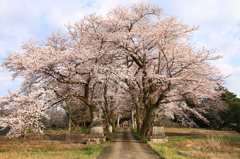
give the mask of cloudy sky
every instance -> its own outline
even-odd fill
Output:
[[[64,30],[64,24],[73,23],[79,20],[86,14],[94,12],[104,15],[112,8],[118,5],[129,5],[140,2],[150,2],[149,0],[0,0],[0,64],[13,50],[20,51],[22,42],[26,42],[32,38],[39,40],[45,40],[45,36],[50,36],[53,31],[58,31],[60,28]],[[199,48],[203,47],[217,49],[217,54],[224,55],[224,58],[214,63],[221,70],[224,75],[230,75],[226,80],[226,87],[240,97],[240,0],[151,0],[152,3],[158,5],[163,8],[166,13],[178,16],[179,19],[190,25],[200,26],[199,30],[195,32],[191,40],[192,44]],[[0,68],[0,96],[5,96],[8,92],[8,90],[13,91],[18,90],[21,83],[21,79],[11,80],[11,73]]]

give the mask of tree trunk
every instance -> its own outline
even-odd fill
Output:
[[[91,119],[91,123],[93,119],[93,114],[94,114],[96,110],[96,106],[93,101],[91,97],[90,96],[90,83],[92,78],[90,76],[87,80],[87,82],[84,87],[84,96],[83,100],[84,98],[83,102],[85,102],[90,109]],[[92,93],[93,95],[93,92]]]
[[[106,121],[106,127],[108,130],[109,124],[109,120],[107,112],[105,109],[101,108],[103,111],[104,116]]]
[[[70,122],[71,120],[71,126],[76,130],[77,127],[76,126],[73,122],[71,118]]]
[[[68,120],[68,128],[69,132],[71,129],[71,123],[72,111],[71,106],[72,106],[70,101],[66,102],[68,101],[65,101],[66,105],[65,109]]]
[[[113,107],[113,105],[111,105],[112,99],[113,98],[108,98],[107,96],[108,86],[106,83],[104,86],[104,106],[105,108],[103,110],[106,120],[107,124],[107,130],[111,124],[113,131],[114,133],[115,131],[115,122],[116,120],[114,116],[115,116],[113,110],[112,112],[111,107]]]
[[[112,111],[108,111],[108,109],[104,108],[106,109],[101,109],[103,110],[106,121],[106,128],[108,129],[111,124],[113,131],[114,133],[115,131],[115,124],[116,120],[113,112]]]
[[[154,107],[149,106],[146,108],[146,112],[143,122],[143,124],[140,131],[140,135],[142,135],[142,137],[146,137],[149,136],[149,135],[151,132],[152,123],[154,119]]]
[[[68,131],[71,131],[71,118],[68,117]]]
[[[137,133],[141,134],[140,133],[140,132],[143,122],[143,109],[139,107],[136,107],[136,115],[137,129]]]
[[[91,123],[93,120],[93,115],[95,111],[95,109],[90,105],[88,105],[90,110]]]
[[[116,132],[115,129],[116,115],[114,115],[114,114],[111,110],[111,114],[109,116],[109,122],[112,127],[112,131],[115,132]]]

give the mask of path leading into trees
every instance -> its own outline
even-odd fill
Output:
[[[117,137],[115,141],[111,144],[111,146],[105,148],[103,152],[97,159],[160,159],[160,158],[146,143],[140,142],[134,139],[132,132],[130,128],[122,128],[118,130],[117,131]]]

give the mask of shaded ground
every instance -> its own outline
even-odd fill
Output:
[[[104,152],[96,159],[160,159],[160,157],[145,143],[140,142],[136,140],[135,139],[130,128],[122,128],[118,130],[117,131],[117,137],[115,141],[109,146],[104,149]]]

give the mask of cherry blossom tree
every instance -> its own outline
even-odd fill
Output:
[[[63,100],[61,104],[61,109],[62,107],[65,111],[68,121],[68,130],[70,131],[73,126],[74,130],[78,125],[79,127],[80,121],[81,123],[80,117],[84,115],[78,113],[82,112],[81,111],[81,109],[84,109],[85,105],[85,104],[78,99],[73,97],[72,98]],[[85,117],[85,119],[88,114],[86,112]]]
[[[25,43],[22,47],[24,51],[22,53],[14,52],[7,58],[3,65],[7,70],[15,72],[13,75],[15,77],[20,76],[25,79],[23,85],[22,91],[27,92],[34,84],[44,85],[46,89],[54,91],[58,97],[67,98],[73,96],[83,101],[90,108],[91,112],[96,111],[96,106],[94,102],[94,90],[96,86],[102,83],[102,79],[111,74],[111,78],[118,76],[118,71],[122,77],[121,71],[125,69],[120,66],[115,57],[114,65],[110,65],[113,63],[113,58],[111,52],[116,52],[116,50],[109,45],[102,41],[101,37],[97,37],[101,29],[96,31],[97,23],[93,21],[94,16],[90,15],[85,17],[82,21],[78,22],[73,26],[69,25],[68,27],[69,31],[67,35],[64,35],[59,32],[55,33],[50,37],[48,37],[46,42],[37,43],[32,40],[28,43]]]
[[[117,120],[117,117],[119,110],[127,109],[131,108],[128,106],[130,106],[128,95],[119,85],[112,83],[110,83],[106,81],[104,85],[101,86],[103,87],[102,89],[103,91],[101,99],[99,101],[103,102],[101,105],[101,109],[102,109],[106,120],[107,126],[107,127],[111,125],[113,129],[114,132],[115,130],[115,124]]]
[[[22,45],[23,52],[12,52],[6,59],[2,66],[8,70],[14,72],[13,78],[21,77],[25,80],[22,85],[21,92],[27,95],[37,86],[41,86],[43,89],[54,92],[56,96],[51,100],[53,101],[59,99],[62,101],[74,97],[85,103],[89,107],[92,117],[94,112],[97,108],[95,99],[96,94],[95,89],[97,86],[102,84],[103,79],[107,78],[110,80],[119,81],[123,78],[129,76],[125,73],[127,69],[123,63],[121,62],[124,57],[121,56],[121,51],[115,48],[113,44],[108,43],[105,39],[106,39],[102,33],[106,32],[106,28],[98,26],[105,25],[101,17],[98,17],[93,14],[85,16],[81,21],[77,22],[73,25],[67,25],[68,33],[64,34],[60,32],[53,33],[51,37],[47,37],[47,41],[36,42],[32,39],[28,42]]]
[[[38,88],[32,92],[30,92],[26,95],[27,94],[22,94],[19,92],[10,93],[5,97],[0,100],[4,101],[4,105],[7,105],[9,112],[10,112],[8,116],[2,117],[1,120],[2,121],[8,125],[5,126],[10,126],[11,128],[8,134],[7,135],[11,137],[12,136],[18,136],[24,134],[22,133],[26,134],[26,132],[31,131],[35,133],[42,134],[45,127],[42,123],[41,121],[42,117],[47,117],[46,113],[45,109],[46,110],[50,107],[51,107],[52,102],[48,102],[53,98],[54,98],[54,93],[51,91],[45,91],[44,89]]]
[[[190,45],[189,40],[193,31],[194,31],[199,27],[192,27],[177,20],[177,18],[173,16],[165,14],[160,7],[150,4],[136,4],[129,7],[122,7],[120,6],[114,9],[106,16],[109,24],[108,35],[110,43],[113,43],[116,47],[124,52],[128,59],[126,64],[130,68],[136,68],[134,74],[134,82],[137,82],[142,100],[141,102],[145,109],[145,115],[140,133],[144,136],[146,136],[150,128],[153,118],[154,109],[162,107],[167,103],[172,102],[176,107],[180,107],[178,101],[181,102],[186,98],[191,99],[196,103],[200,102],[200,97],[210,98],[212,99],[221,93],[215,90],[223,81],[224,77],[220,73],[218,69],[210,65],[209,61],[218,59],[221,56],[211,56],[216,50],[198,49]]]
[[[213,99],[221,93],[216,90],[218,84],[222,84],[224,79],[216,67],[212,66],[209,62],[211,60],[217,60],[221,56],[213,56],[216,50],[198,49],[192,46],[189,41],[192,34],[199,27],[192,27],[180,21],[175,17],[167,14],[158,6],[151,4],[138,3],[128,7],[119,6],[113,9],[105,16],[100,16],[96,14],[90,14],[74,24],[67,24],[68,32],[64,34],[60,32],[55,33],[45,41],[38,43],[32,40],[22,46],[23,52],[14,52],[7,57],[2,65],[8,70],[14,72],[13,76],[16,77],[20,76],[24,78],[22,92],[32,92],[32,88],[37,85],[43,88],[47,91],[55,92],[56,98],[66,99],[70,97],[78,98],[88,106],[92,115],[95,110],[101,108],[98,104],[100,99],[106,102],[113,89],[107,89],[108,93],[101,91],[97,91],[97,87],[104,86],[106,80],[112,84],[116,84],[123,89],[129,89],[129,93],[135,91],[137,92],[131,95],[136,108],[142,108],[143,118],[138,121],[141,135],[147,136],[153,121],[154,113],[154,109],[162,109],[169,106],[177,108],[181,107],[185,111],[189,106],[182,107],[185,99],[190,99],[196,103],[200,102],[201,97]]]

